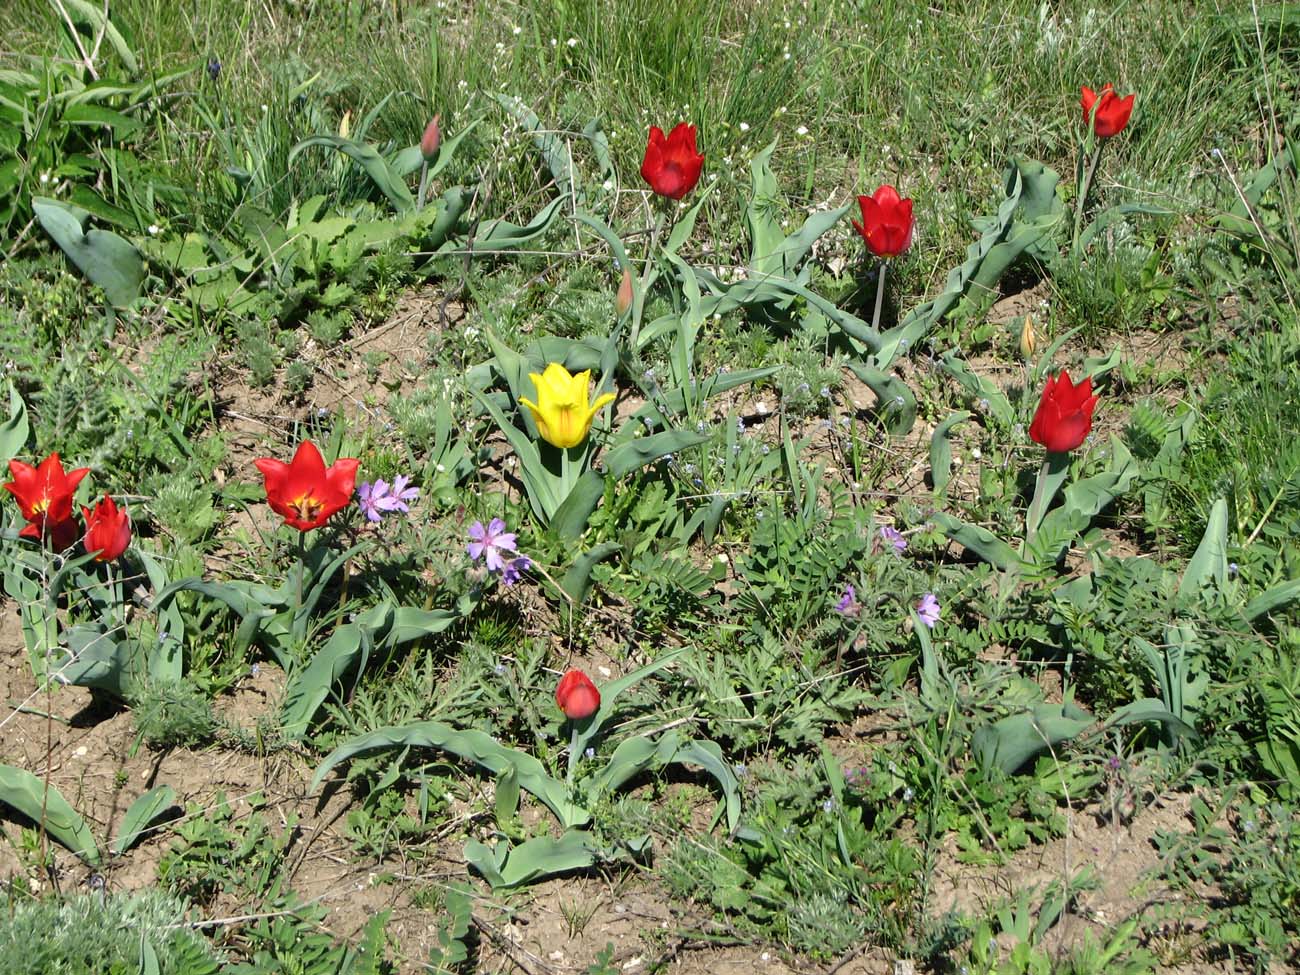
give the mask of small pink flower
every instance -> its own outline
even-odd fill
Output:
[[[515,552],[517,547],[516,534],[505,531],[506,523],[499,518],[493,518],[485,529],[481,521],[474,521],[469,530],[470,542],[466,548],[471,560],[476,561],[484,557],[487,570],[494,572],[502,571],[507,563],[501,552]]]
[[[917,614],[923,624],[932,629],[940,619],[941,607],[933,593],[926,592],[916,607]]]

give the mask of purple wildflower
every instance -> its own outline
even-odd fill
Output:
[[[507,562],[502,570],[501,581],[507,586],[512,586],[523,578],[523,573],[528,571],[532,565],[530,558],[524,554]]]
[[[902,534],[896,529],[891,526],[881,526],[879,533],[883,542],[893,547],[896,554],[902,554],[906,549],[908,543]]]
[[[487,570],[495,572],[503,570],[506,563],[501,552],[516,552],[516,534],[503,531],[507,525],[499,518],[493,518],[485,529],[481,521],[476,521],[470,526],[469,533],[471,540],[467,547],[467,552],[473,562],[484,557]]]
[[[932,629],[940,619],[941,607],[933,593],[926,592],[916,607],[916,611],[922,623]]]
[[[858,607],[856,600],[856,595],[855,588],[850,584],[846,584],[844,592],[841,598],[835,606],[836,611],[844,615],[856,615]]]
[[[399,475],[395,477],[386,499],[385,509],[409,514],[409,503],[417,499],[419,495],[419,488],[409,487],[410,479],[407,475]]]
[[[368,521],[372,522],[379,522],[382,517],[382,509],[380,504],[389,486],[381,479],[377,479],[373,485],[369,482],[363,482],[357,489],[358,505]]]
[[[409,513],[409,503],[418,497],[419,489],[407,486],[411,478],[405,475],[397,475],[391,486],[382,479],[377,479],[374,483],[364,482],[357,488],[358,504],[366,518],[371,522],[379,522],[384,514],[394,512]]]

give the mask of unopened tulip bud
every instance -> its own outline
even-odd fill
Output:
[[[340,138],[348,139],[350,132],[350,127],[351,113],[350,110],[345,112],[341,120],[338,133]]]
[[[1031,315],[1026,315],[1021,329],[1019,347],[1022,357],[1027,360],[1032,357],[1038,345],[1038,339]]]
[[[419,147],[425,162],[432,162],[437,155],[440,143],[439,114],[435,114],[427,126],[421,139]]]
[[[617,292],[616,303],[617,314],[621,317],[627,313],[633,303],[633,292],[631,269],[625,268],[623,272],[622,279]]]

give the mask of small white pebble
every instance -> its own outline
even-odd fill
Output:
[[[601,665],[596,668],[602,677],[608,678],[612,676],[612,671],[606,666]]]

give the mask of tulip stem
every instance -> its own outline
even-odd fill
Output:
[[[646,254],[644,269],[639,287],[634,293],[633,298],[631,331],[629,341],[629,352],[634,356],[638,349],[638,338],[648,290],[656,275],[656,255],[659,239],[663,226],[663,215],[658,213],[655,218]]]
[[[877,289],[872,324],[873,331],[879,331],[885,292],[886,273],[888,265],[888,261],[882,260],[879,265]]]
[[[571,731],[571,739],[568,758],[568,767],[567,771],[566,782],[571,789],[575,777],[577,764],[577,757],[579,753],[579,738],[578,721],[570,719]]]
[[[567,500],[572,489],[570,448],[564,447],[560,448],[561,460],[561,477],[562,497],[559,502],[562,504]]]
[[[1047,511],[1069,472],[1069,453],[1060,451],[1048,451],[1045,457],[1036,480],[1035,491],[1026,516],[1026,544],[1031,543]]]
[[[1105,141],[1099,139],[1086,167],[1083,172],[1078,189],[1071,249],[1072,255],[1078,256],[1079,242],[1083,227],[1083,221],[1087,198]]]
[[[421,172],[417,201],[417,211],[422,211],[424,207],[428,182],[428,161],[426,160],[422,163]]]
[[[305,561],[305,532],[299,531],[297,538],[298,570],[296,576],[296,598],[294,614],[291,623],[291,631],[297,632],[299,625],[299,618],[302,614],[304,578],[306,566]]]
[[[113,607],[112,612],[115,624],[125,624],[124,608],[122,602],[119,584],[114,568],[114,563],[110,561],[105,564],[110,601]]]

